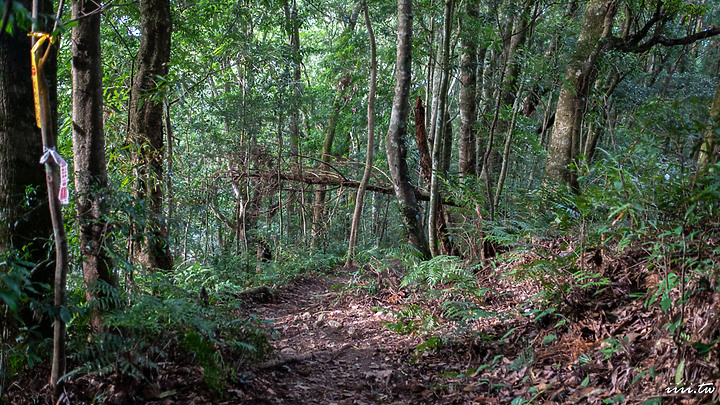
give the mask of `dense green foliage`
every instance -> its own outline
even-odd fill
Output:
[[[30,274],[35,267],[21,251],[5,251],[0,258],[0,316],[4,324],[0,389],[15,375],[47,359],[50,339],[25,321],[21,311],[33,311],[37,318],[52,319],[58,312],[69,328],[69,379],[96,374],[148,381],[162,362],[188,355],[203,368],[206,385],[221,393],[229,382],[241,380],[247,361],[262,358],[271,350],[264,323],[250,315],[252,303],[240,294],[251,287],[281,285],[307,272],[327,273],[343,263],[354,202],[351,180],[360,180],[365,153],[369,60],[368,32],[353,20],[361,4],[334,0],[297,3],[297,19],[290,19],[288,0],[172,1],[173,31],[170,74],[158,78],[154,97],[165,105],[164,212],[176,268],[163,274],[135,263],[130,250],[131,223],[145,220],[146,204],[132,197],[138,167],[127,137],[130,89],[139,45],[139,4],[108,2],[102,20],[104,115],[109,181],[107,228],[103,246],[113,260],[118,289],[99,283],[100,299],[87,303],[81,265],[83,259],[73,201],[64,211],[71,256],[68,306],[53,309],[48,297],[50,286],[32,284]],[[534,320],[562,328],[597,297],[612,293],[621,265],[603,266],[601,262],[642,251],[643,264],[633,287],[652,272],[662,275],[650,289],[635,288],[632,298],[668,314],[666,327],[678,345],[691,344],[705,354],[718,351],[718,341],[686,330],[685,306],[693,293],[704,289],[717,295],[720,248],[720,165],[698,173],[696,157],[705,132],[720,134],[708,115],[720,74],[720,49],[716,38],[671,47],[657,46],[641,53],[605,48],[598,62],[581,130],[582,137],[599,130],[600,138],[592,156],[584,156],[572,163],[579,176],[580,190],[549,183],[543,176],[552,118],[582,23],[582,1],[574,12],[561,2],[525,1],[478,1],[478,19],[456,10],[450,61],[449,115],[455,128],[448,172],[442,173],[447,213],[447,236],[457,249],[423,262],[406,242],[393,194],[383,142],[376,142],[372,185],[362,217],[356,270],[350,287],[373,295],[389,288],[408,291],[389,326],[398,333],[431,333],[417,352],[434,350],[452,340],[472,339],[502,341],[508,336],[487,336],[473,327],[485,318],[506,319],[529,312]],[[477,40],[477,143],[479,159],[488,147],[489,178],[458,173],[460,47],[455,45],[471,26]],[[441,1],[415,1],[411,99],[433,97],[443,15]],[[396,49],[396,2],[374,1],[367,4],[379,47],[375,132],[386,133],[392,103]],[[719,24],[718,2],[670,1],[663,31],[672,38]],[[69,24],[62,28],[58,68],[59,152],[72,157]],[[479,274],[498,272],[506,283],[532,282],[538,288],[521,307],[498,313],[489,303],[503,295],[481,284]],[[625,22],[636,32],[652,15],[654,3],[622,1],[611,32],[619,38]],[[429,188],[420,175],[420,157],[410,116],[407,143],[412,180],[420,191]],[[313,192],[322,179],[328,188],[319,235],[313,235]],[[527,17],[526,38],[515,50],[509,49],[513,18]],[[331,163],[323,166],[321,153],[332,115],[337,113]],[[498,201],[488,203],[488,190],[497,186],[503,161],[510,162]],[[102,308],[105,331],[92,331],[88,324],[92,308]],[[296,156],[290,151],[293,111],[299,117],[300,137]],[[299,54],[294,54],[289,37],[295,23],[299,29]],[[614,336],[603,352],[610,358],[622,348]],[[424,312],[417,301],[437,302],[437,312]],[[533,361],[531,351],[511,366],[520,369]],[[518,64],[511,84],[504,75],[510,62]],[[26,15],[20,8],[14,12],[15,25]],[[453,333],[434,333],[450,323]],[[300,83],[292,77],[299,60]]]

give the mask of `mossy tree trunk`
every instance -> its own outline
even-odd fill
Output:
[[[555,120],[548,146],[545,174],[547,180],[568,184],[576,190],[579,189],[577,170],[571,168],[571,164],[576,160],[580,152],[580,140],[583,117],[587,103],[590,88],[594,81],[596,73],[595,66],[604,45],[602,39],[608,36],[612,27],[612,21],[617,9],[617,5],[614,1],[600,0],[592,0],[587,4],[581,29],[575,50],[571,56],[565,73],[564,84],[561,88],[555,116]]]

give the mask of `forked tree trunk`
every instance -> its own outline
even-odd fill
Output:
[[[406,160],[407,150],[405,142],[407,127],[407,120],[409,104],[409,91],[411,75],[412,23],[412,0],[398,0],[398,10],[396,79],[393,102],[388,131],[385,142],[387,157],[401,216],[409,244],[424,258],[430,258],[430,253],[426,237],[421,226],[421,213],[415,195],[414,189],[410,182]]]
[[[79,224],[79,244],[81,248],[83,276],[87,287],[86,296],[88,303],[101,296],[96,287],[96,283],[100,280],[110,285],[114,284],[110,271],[112,264],[104,246],[108,230],[106,218],[109,211],[106,203],[108,182],[105,155],[105,144],[103,128],[103,109],[102,64],[100,38],[101,13],[96,13],[100,4],[92,1],[73,1],[72,6],[72,18],[78,22],[72,30],[72,68],[71,72],[73,85],[72,100],[73,140],[75,179],[74,183],[77,196],[77,212]],[[93,330],[102,330],[102,324],[100,308],[91,304],[93,314],[90,321]]]
[[[165,153],[163,129],[163,102],[164,78],[167,74],[170,54],[172,24],[169,0],[140,0],[141,38],[136,70],[131,91],[130,124],[130,140],[134,145],[136,170],[138,178],[135,186],[134,195],[138,203],[148,205],[145,210],[139,210],[138,215],[147,215],[139,221],[135,220],[133,236],[133,254],[138,261],[152,269],[171,269],[173,262],[168,241],[167,226],[163,217],[163,161]]]

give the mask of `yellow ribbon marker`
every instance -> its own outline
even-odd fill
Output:
[[[42,129],[40,110],[40,100],[38,76],[38,67],[42,68],[43,67],[38,65],[39,54],[39,50],[43,43],[48,39],[50,39],[51,44],[55,42],[55,38],[50,35],[45,33],[34,32],[27,35],[38,39],[31,49],[31,70],[33,89],[36,120],[37,127]]]

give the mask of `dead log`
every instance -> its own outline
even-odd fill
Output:
[[[294,172],[269,173],[258,171],[249,174],[249,177],[258,178],[268,177],[270,175],[277,177],[285,181],[298,182],[315,185],[323,185],[352,188],[359,188],[360,181],[348,178],[335,173],[313,171],[310,167],[300,173]],[[390,185],[382,184],[367,184],[367,191],[391,195],[395,194],[394,188]],[[415,188],[415,193],[417,200],[424,201],[429,201],[429,195],[426,191]],[[441,204],[458,207],[458,204],[450,198],[446,197],[441,201]]]

